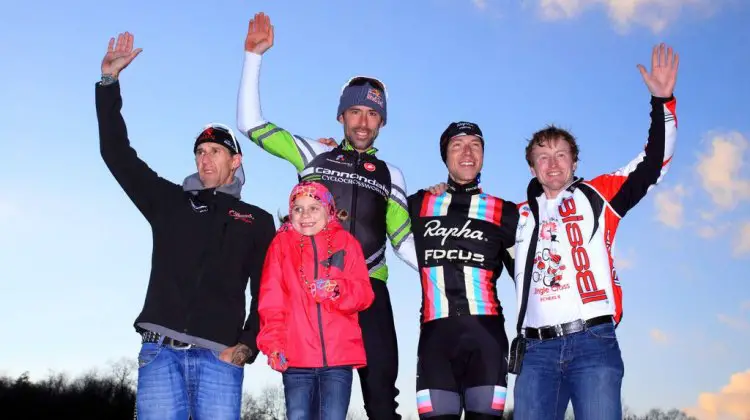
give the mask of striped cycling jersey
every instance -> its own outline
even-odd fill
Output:
[[[447,191],[438,196],[422,189],[409,197],[408,203],[422,286],[421,323],[451,316],[474,315],[500,315],[502,310],[496,291],[496,282],[501,273],[506,249],[513,244],[518,215],[515,204],[482,192],[478,184],[458,185],[449,179]]]

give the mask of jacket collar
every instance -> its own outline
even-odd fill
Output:
[[[477,179],[467,184],[457,184],[449,175],[447,184],[448,186],[448,191],[452,194],[468,194],[470,195],[479,194],[482,192],[481,188]]]
[[[340,142],[339,147],[346,151],[356,151],[351,144],[348,139],[345,138]],[[374,155],[376,154],[378,150],[375,146],[371,146],[365,153],[369,155]]]
[[[241,164],[237,171],[236,171],[232,180],[229,184],[219,186],[215,190],[219,192],[222,192],[241,200],[241,191],[245,181],[245,176],[243,167]],[[197,172],[190,175],[185,178],[182,185],[184,191],[190,192],[194,195],[203,190],[207,190],[202,183]]]

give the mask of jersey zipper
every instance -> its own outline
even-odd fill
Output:
[[[323,361],[323,366],[328,367],[325,345],[323,330],[322,314],[321,303],[316,303],[317,310],[318,324],[319,328],[321,345]],[[317,281],[318,277],[318,264],[317,249],[315,240],[314,236],[311,236],[311,240],[313,252],[314,266],[314,281],[318,282]]]
[[[193,292],[187,296],[185,324],[182,332],[185,334],[192,334],[191,324],[192,320],[192,315],[195,311],[193,307],[195,304],[196,296],[199,295],[201,283],[206,272],[206,264],[208,264],[210,260],[209,255],[210,251],[209,250],[213,242],[209,239],[204,245],[199,259],[198,272]],[[208,224],[212,227],[211,231],[214,231],[213,226],[216,222],[216,217],[221,218],[217,211],[216,198],[216,192],[214,189],[210,202],[205,204],[208,206],[209,218]],[[225,234],[222,231],[222,236]],[[224,230],[225,232],[226,227],[225,225]]]

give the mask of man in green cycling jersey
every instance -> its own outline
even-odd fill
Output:
[[[403,176],[398,168],[377,158],[373,143],[387,120],[387,92],[383,83],[371,77],[354,77],[342,89],[337,117],[344,127],[344,139],[334,147],[292,133],[264,120],[261,113],[259,94],[259,77],[262,54],[273,45],[273,29],[267,16],[260,12],[250,21],[245,43],[245,55],[238,104],[238,127],[252,142],[273,155],[289,161],[297,170],[299,179],[320,181],[331,191],[339,208],[346,212],[344,227],[358,239],[363,248],[375,296],[374,304],[359,315],[367,357],[367,367],[358,370],[366,411],[370,419],[398,419],[396,398],[399,392],[396,386],[398,363],[397,341],[390,298],[386,285],[388,270],[385,260],[386,238],[390,239],[394,252],[415,270],[417,266],[410,221],[406,203],[407,192]]]

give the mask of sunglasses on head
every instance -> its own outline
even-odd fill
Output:
[[[232,140],[234,147],[234,151],[235,153],[239,151],[239,149],[236,138],[231,128],[223,124],[219,123],[209,123],[201,129],[198,134],[198,138],[200,138],[206,130],[211,129],[222,132],[230,136]]]
[[[378,89],[382,91],[387,99],[388,95],[387,89],[384,83],[378,79],[366,76],[355,76],[350,79],[342,88],[342,92],[346,87],[353,86],[363,86],[368,83]]]

